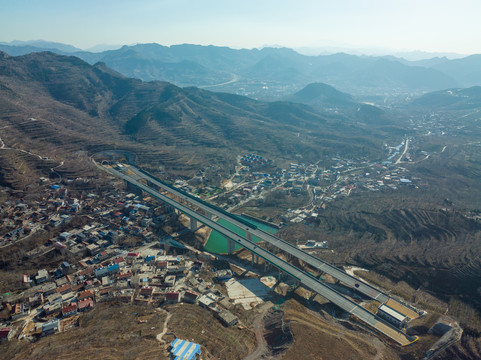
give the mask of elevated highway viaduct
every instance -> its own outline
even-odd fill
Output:
[[[409,307],[393,298],[381,290],[316,257],[290,243],[262,230],[240,217],[215,206],[181,190],[131,165],[127,165],[125,168],[131,171],[140,178],[144,179],[155,186],[176,196],[186,202],[212,215],[225,220],[245,231],[249,240],[254,235],[269,244],[283,251],[290,256],[299,259],[313,268],[328,274],[342,283],[379,302],[386,303],[397,311],[402,313],[412,319],[419,317],[418,313]],[[229,241],[229,253],[232,253],[234,249],[233,242]]]
[[[401,345],[407,345],[416,340],[391,324],[382,319],[343,295],[325,283],[319,280],[310,274],[302,270],[282,259],[248,239],[219,224],[207,216],[203,215],[187,206],[179,202],[140,182],[138,175],[128,175],[124,168],[132,170],[134,174],[136,174],[131,166],[128,167],[122,166],[122,172],[110,166],[97,166],[133,185],[157,199],[164,202],[190,217],[217,231],[230,240],[240,245],[261,258],[284,273],[295,279],[305,287],[317,293],[349,313],[353,315],[366,324],[389,337]],[[192,199],[186,196],[182,193],[175,194],[183,200]],[[241,228],[247,230],[247,226],[241,221]],[[214,209],[207,211],[212,214]],[[168,192],[174,194],[173,190]]]

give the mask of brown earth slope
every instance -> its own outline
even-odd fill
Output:
[[[340,119],[326,120],[307,106],[290,103],[265,103],[234,95],[214,93],[194,88],[180,88],[165,82],[146,82],[126,78],[101,64],[91,66],[77,58],[45,53],[34,53],[14,58],[0,52],[0,131],[0,136],[7,147],[32,151],[60,162],[64,160],[75,162],[75,154],[85,150],[88,155],[106,149],[121,149],[134,152],[138,163],[146,165],[154,169],[161,165],[178,173],[187,172],[193,173],[196,168],[217,164],[220,172],[230,169],[237,155],[245,152],[260,151],[268,156],[299,154],[311,160],[327,157],[333,152],[366,155],[377,155],[381,145],[370,137],[371,131],[351,125],[340,132]],[[38,121],[28,121],[31,117]]]

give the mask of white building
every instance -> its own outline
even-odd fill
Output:
[[[377,314],[380,317],[400,328],[403,328],[409,320],[407,316],[398,312],[390,307],[386,305],[383,304],[379,306]]]
[[[58,319],[53,319],[48,322],[42,324],[42,333],[45,334],[51,334],[56,332],[59,331],[60,327],[60,320]]]

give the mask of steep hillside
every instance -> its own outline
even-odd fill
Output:
[[[350,94],[344,93],[327,84],[321,83],[311,83],[301,90],[286,98],[290,101],[307,104],[317,108],[338,108],[336,107],[349,108],[357,106],[354,99]]]
[[[282,229],[281,236],[286,239],[306,239],[327,240],[332,252],[320,252],[319,257],[340,265],[349,264],[366,268],[390,278],[393,286],[383,285],[391,289],[398,285],[395,293],[429,311],[431,304],[417,297],[417,290],[425,290],[445,303],[444,311],[458,319],[467,328],[473,328],[481,331],[481,302],[479,296],[481,289],[481,189],[479,178],[481,174],[481,157],[476,134],[470,143],[449,144],[449,149],[416,162],[402,164],[408,167],[412,177],[419,180],[418,186],[372,191],[364,189],[318,209],[320,215],[314,224],[299,224]],[[371,273],[367,275],[369,280],[381,285],[385,282]],[[458,141],[456,135],[451,141]],[[429,141],[426,137],[422,143]]]
[[[436,64],[432,67],[452,77],[457,79],[460,86],[465,87],[469,87],[479,85],[481,85],[481,55],[477,54],[463,58],[447,61]]]
[[[395,132],[394,127],[396,123],[394,114],[389,114],[380,108],[370,104],[362,103],[357,102],[352,95],[342,92],[329,85],[321,83],[312,83],[293,95],[287,97],[286,99],[290,101],[308,105],[319,111],[327,116],[336,116],[344,123],[356,122],[358,125],[363,124],[368,128],[376,127],[377,128],[381,127],[390,128],[388,132]]]
[[[9,127],[9,131],[2,133],[1,137],[7,147],[26,150],[65,162],[64,167],[69,168],[69,160],[76,152],[85,151],[89,154],[100,150],[121,148],[135,153],[139,162],[154,167],[160,164],[179,173],[191,173],[200,167],[216,164],[226,171],[238,154],[252,151],[261,152],[270,157],[299,155],[311,160],[327,158],[333,152],[340,153],[379,156],[380,144],[372,135],[376,131],[355,127],[339,132],[342,126],[336,119],[325,118],[307,106],[293,103],[265,103],[234,95],[208,92],[197,88],[180,88],[165,82],[146,82],[124,77],[101,63],[92,66],[77,58],[45,52],[13,57],[2,53],[0,57],[0,101],[2,105],[1,125]],[[72,160],[72,166],[79,168],[91,166],[87,162],[83,165]]]
[[[459,109],[463,110],[477,108],[481,107],[481,86],[476,86],[465,89],[459,89],[459,88],[429,93],[413,100],[412,105],[424,108],[450,110],[455,110]]]

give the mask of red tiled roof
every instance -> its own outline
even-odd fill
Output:
[[[83,289],[84,285],[83,284],[79,284],[79,285],[72,286],[71,290],[74,292],[76,292],[82,289]]]
[[[89,274],[91,274],[93,272],[93,268],[91,267],[90,267],[86,269],[81,271],[79,274],[79,275],[83,276]]]
[[[89,307],[93,307],[93,300],[90,298],[89,298],[79,301],[78,306],[79,309],[83,309]]]
[[[9,333],[12,330],[9,328],[4,328],[0,329],[0,339],[3,338],[7,338]]]
[[[179,292],[169,292],[167,293],[166,294],[166,299],[169,300],[177,300],[179,297]]]
[[[185,291],[184,296],[185,297],[191,298],[194,299],[198,297],[200,295],[196,293],[191,291]]]
[[[68,291],[71,290],[71,285],[69,284],[65,284],[65,285],[58,287],[57,286],[56,292],[59,293],[63,293]]]
[[[113,288],[109,287],[107,288],[105,288],[100,290],[100,294],[103,295],[110,293],[108,292]]]
[[[116,263],[119,263],[124,261],[124,259],[121,255],[120,257],[118,257],[113,260],[115,264]]]
[[[131,271],[130,270],[126,273],[119,273],[118,275],[118,279],[125,279],[131,277],[132,275]]]
[[[67,306],[62,308],[62,314],[66,314],[77,310],[77,304],[75,303],[71,303],[71,304]]]
[[[78,299],[80,300],[88,297],[93,297],[94,295],[94,291],[92,290],[86,290],[82,292],[78,295]]]
[[[143,287],[142,289],[141,287],[140,294],[143,295],[151,295],[153,292],[153,288],[151,287]]]

